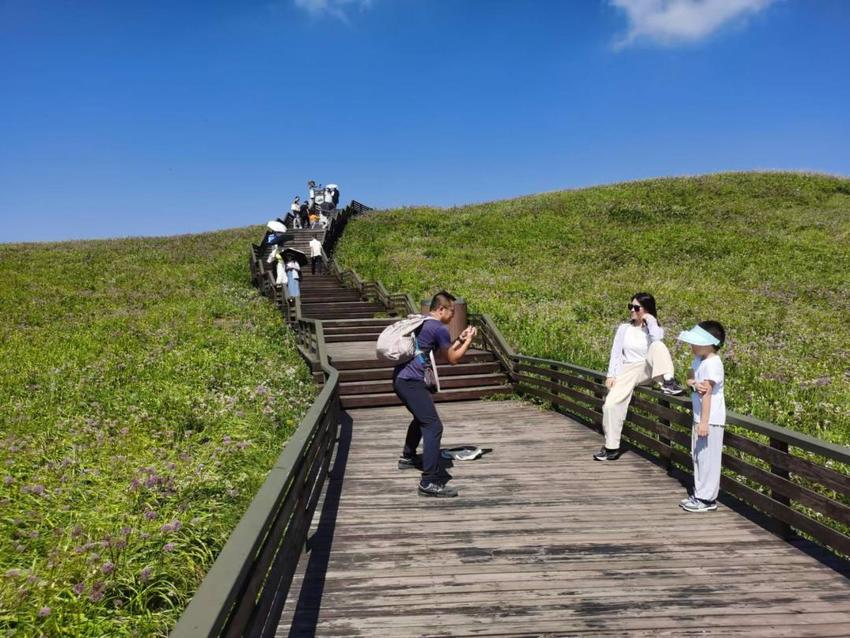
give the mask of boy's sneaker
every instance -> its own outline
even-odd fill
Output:
[[[594,460],[601,461],[611,461],[616,460],[620,457],[622,453],[621,449],[610,450],[603,446],[599,452],[593,455]]]
[[[702,512],[717,511],[716,501],[708,504],[701,500],[695,498],[690,502],[683,504],[682,507],[685,511],[692,512]]]
[[[413,469],[417,469],[421,470],[422,466],[421,461],[419,457],[410,457],[400,456],[398,460],[398,469],[401,470]]]
[[[440,484],[429,482],[427,485],[419,484],[418,489],[419,496],[436,497],[456,497],[459,491],[455,488],[444,484]]]
[[[664,380],[660,387],[661,392],[668,395],[679,395],[684,392],[684,388],[674,379]]]

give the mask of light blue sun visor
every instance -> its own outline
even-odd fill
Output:
[[[716,346],[720,344],[720,340],[698,325],[696,325],[691,330],[683,331],[678,335],[677,340],[693,345],[704,346]]]

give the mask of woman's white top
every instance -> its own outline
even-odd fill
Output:
[[[295,260],[291,260],[286,262],[285,267],[286,271],[295,271],[295,277],[300,279],[300,264]]]
[[[637,329],[631,322],[622,323],[617,329],[612,347],[607,375],[610,378],[616,377],[620,372],[623,366],[628,363],[634,363],[645,360],[649,345],[653,342],[663,340],[664,330],[658,323],[655,317],[648,314],[644,316],[645,325]],[[629,356],[632,360],[627,360],[626,346],[629,346]],[[626,343],[627,333],[629,341]],[[641,344],[641,334],[643,335]]]
[[[624,334],[622,347],[623,359],[624,364],[636,363],[646,360],[649,344],[646,333],[643,328],[629,324]]]

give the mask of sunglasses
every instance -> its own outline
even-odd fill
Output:
[[[627,308],[631,311],[637,312],[641,310],[643,308],[639,305],[635,305],[629,304],[628,303]]]

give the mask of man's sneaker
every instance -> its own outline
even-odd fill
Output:
[[[684,507],[686,504],[694,502],[696,500],[694,496],[693,495],[689,495],[689,496],[683,499],[679,502],[679,507]]]
[[[419,457],[410,457],[400,456],[398,462],[398,469],[401,470],[413,469],[417,469],[421,470],[422,466],[421,461]]]
[[[418,491],[420,496],[435,497],[456,497],[458,493],[457,489],[448,485],[429,482],[427,485],[419,484]]]
[[[664,380],[660,387],[661,392],[668,395],[679,395],[684,392],[684,388],[674,379],[670,379],[668,380]]]
[[[592,456],[596,461],[611,461],[616,460],[620,457],[622,453],[621,449],[611,450],[607,449],[606,447],[602,447],[600,451]]]
[[[682,507],[685,511],[692,512],[702,512],[717,511],[716,501],[708,504],[698,499],[694,498],[693,500],[682,505]]]

